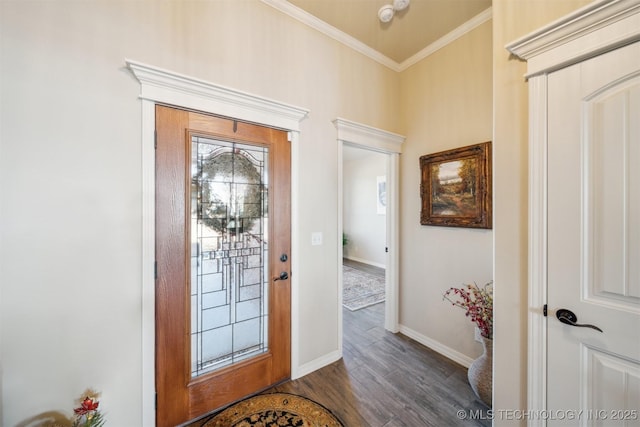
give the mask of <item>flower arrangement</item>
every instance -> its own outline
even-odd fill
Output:
[[[443,294],[443,300],[447,300],[453,305],[462,308],[466,310],[465,314],[479,329],[482,336],[488,339],[493,339],[493,280],[479,288],[476,284],[467,284],[459,288],[452,287]]]
[[[90,393],[85,394],[85,398],[80,401],[80,406],[74,409],[74,417],[72,427],[100,427],[104,426],[106,421],[98,408],[100,402],[97,400],[98,394],[89,390]]]

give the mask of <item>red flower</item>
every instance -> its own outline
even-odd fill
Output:
[[[493,283],[492,281],[480,288],[474,283],[473,285],[469,284],[461,288],[457,288],[453,287],[447,290],[443,296],[444,299],[452,303],[452,305],[465,309],[465,316],[470,317],[470,320],[475,323],[480,330],[482,336],[489,339],[493,339]]]
[[[87,396],[81,403],[81,407],[77,408],[74,409],[74,412],[78,415],[86,415],[86,414],[97,410],[99,405],[99,402]]]

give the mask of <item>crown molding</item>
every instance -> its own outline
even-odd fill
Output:
[[[491,7],[482,12],[452,31],[429,45],[419,52],[401,63],[395,61],[340,30],[332,26],[285,0],[260,0],[264,3],[288,15],[306,25],[328,36],[352,49],[397,72],[401,72],[457,39],[492,18],[492,9]]]
[[[640,39],[640,0],[603,0],[594,2],[527,35],[505,46],[508,51],[519,58],[528,61],[528,77],[560,68],[596,55],[602,51],[627,44]],[[586,42],[590,44],[591,48],[587,50],[582,46]]]
[[[401,153],[402,149],[402,145],[405,140],[405,136],[394,133],[369,126],[341,118],[336,118],[333,122],[338,132],[338,140],[349,143],[366,146],[386,152]]]
[[[240,91],[135,61],[125,59],[127,67],[141,84],[140,98],[156,102],[172,104],[178,101],[180,106],[206,111],[226,111],[233,117],[255,123],[263,124],[267,123],[271,126],[283,129],[298,131],[300,122],[309,114],[309,110]]]
[[[444,36],[437,40],[406,60],[399,64],[399,70],[403,71],[422,60],[466,34],[486,22],[492,19],[492,7],[489,8],[480,13]]]
[[[391,59],[372,48],[340,30],[332,26],[285,0],[260,0],[264,3],[288,15],[306,25],[328,36],[354,50],[395,71],[400,71],[400,65],[395,61]]]

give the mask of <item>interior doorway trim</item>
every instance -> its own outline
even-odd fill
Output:
[[[605,0],[592,3],[548,25],[507,45],[506,49],[517,57],[527,61],[527,74],[529,89],[529,228],[528,358],[527,410],[545,411],[547,407],[547,318],[543,312],[547,301],[547,123],[548,106],[547,80],[550,73],[630,43],[640,40],[640,4],[635,0]],[[531,426],[546,426],[546,420],[530,421]]]
[[[399,158],[405,137],[401,135],[354,122],[341,118],[337,118],[333,122],[337,129],[338,153],[338,242],[342,242],[343,224],[343,149],[345,145],[383,153],[387,156],[386,164],[387,178],[387,213],[386,217],[387,253],[386,267],[385,329],[395,333],[399,331],[398,294],[399,270]],[[340,353],[342,353],[342,291],[343,287],[342,274],[342,269],[338,269],[338,279],[339,299],[338,303],[339,323],[339,339]],[[343,253],[342,245],[339,245],[338,256],[338,265],[342,265]]]
[[[288,131],[291,144],[292,187],[291,202],[292,271],[298,271],[299,237],[299,198],[299,159],[300,122],[308,115],[309,110],[272,100],[126,59],[126,66],[140,83],[140,96],[142,107],[142,274],[141,280],[142,320],[142,427],[155,426],[155,275],[154,271],[155,249],[155,104],[163,104],[224,116]],[[292,376],[298,364],[299,331],[298,285],[296,278],[291,276],[291,315],[292,321],[291,352]]]

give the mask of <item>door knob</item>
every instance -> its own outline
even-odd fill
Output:
[[[577,324],[577,316],[571,311],[567,309],[558,309],[556,312],[556,316],[560,322],[569,325],[579,327],[584,327],[593,329],[598,331],[603,332],[600,328],[594,325],[588,324]]]
[[[286,271],[282,271],[279,276],[274,278],[273,281],[284,280],[288,279],[289,277],[287,272]]]

